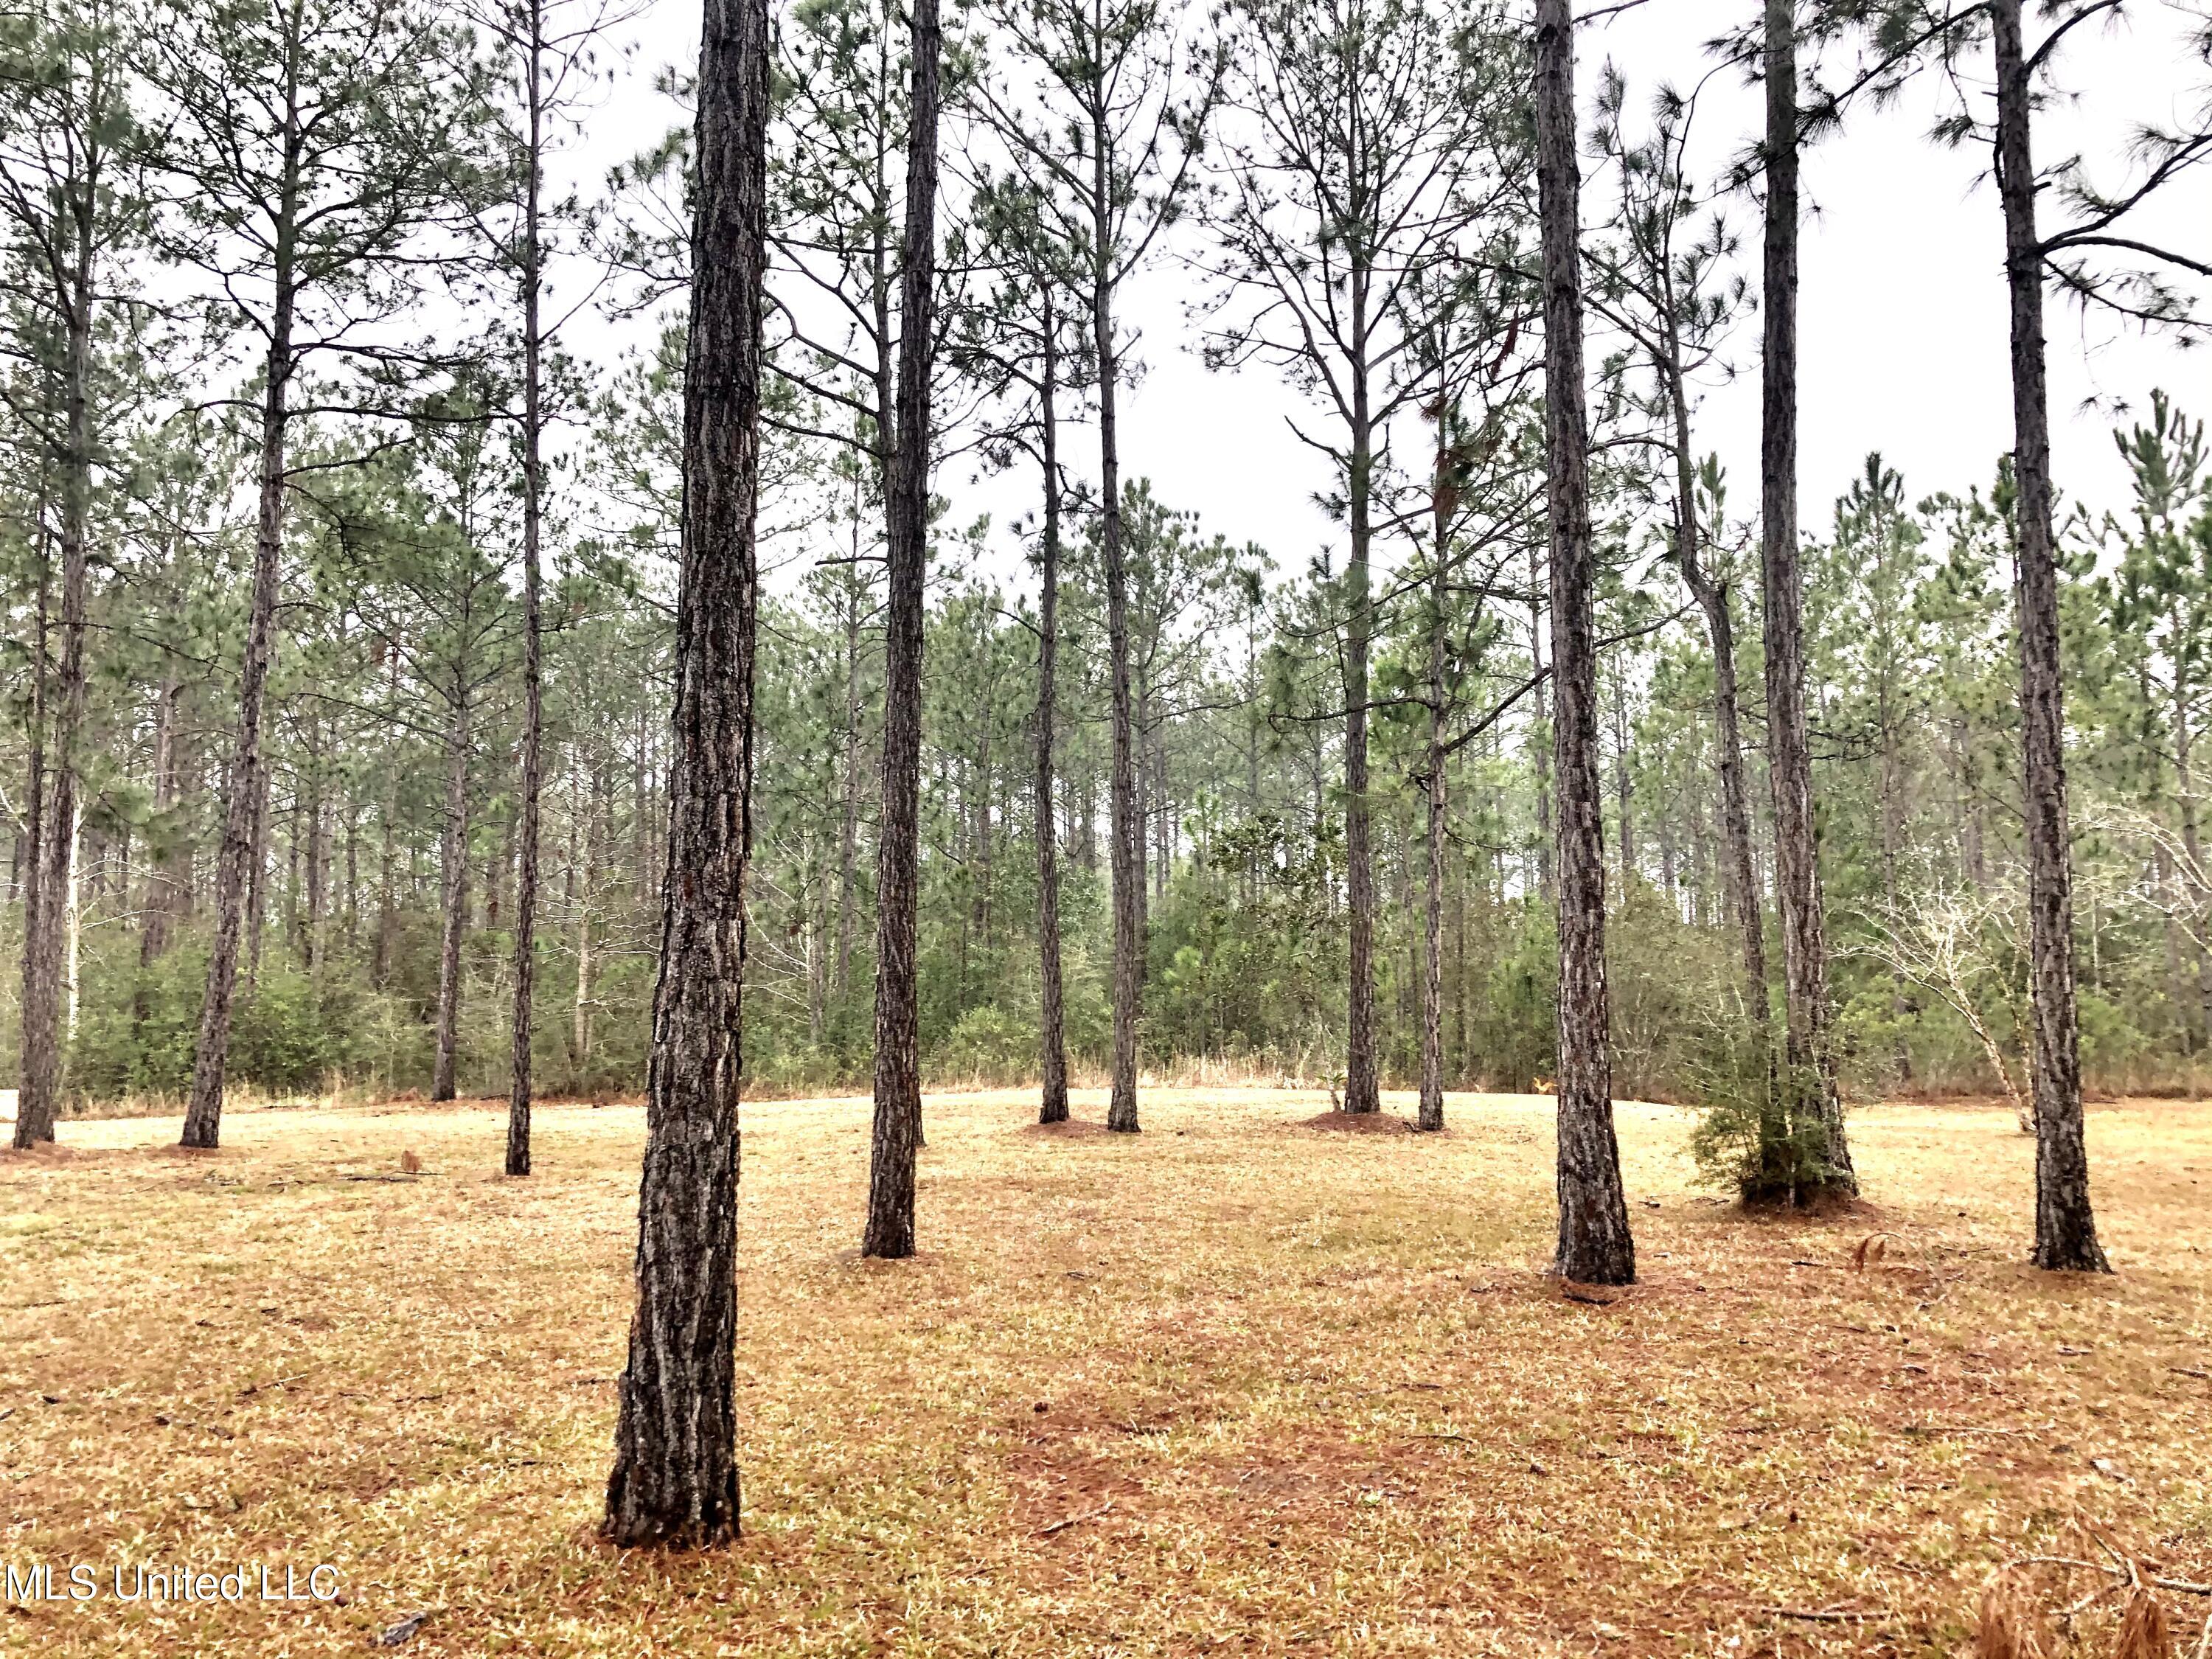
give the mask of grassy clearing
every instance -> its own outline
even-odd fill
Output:
[[[919,1260],[891,1266],[854,1259],[867,1156],[864,1101],[759,1105],[746,1121],[739,1370],[748,1538],[732,1551],[673,1560],[613,1553],[592,1539],[626,1323],[641,1114],[633,1106],[543,1110],[532,1180],[496,1177],[504,1117],[489,1104],[242,1112],[211,1159],[171,1152],[173,1121],[67,1123],[62,1152],[0,1160],[0,1510],[6,1562],[135,1563],[337,1567],[343,1604],[53,1604],[0,1611],[0,1650],[59,1655],[356,1653],[396,1620],[428,1608],[410,1654],[1945,1653],[1959,1650],[1992,1565],[2028,1553],[2079,1553],[2085,1516],[2178,1578],[2212,1579],[2212,1107],[2166,1102],[2092,1108],[2089,1136],[2113,1281],[2049,1280],[2023,1267],[2032,1148],[2001,1109],[1896,1105],[1856,1115],[1858,1163],[1877,1207],[1828,1223],[1747,1219],[1688,1188],[1682,1114],[1625,1106],[1620,1123],[1644,1282],[1609,1306],[1569,1302],[1538,1273],[1551,1230],[1549,1101],[1454,1096],[1447,1136],[1332,1134],[1306,1127],[1318,1097],[1220,1091],[1152,1093],[1140,1139],[1029,1129],[1025,1093],[931,1098]],[[2212,1602],[2172,1596],[2186,1655]],[[2088,1574],[2041,1569],[2039,1597],[2094,1587]],[[2113,1622],[2100,1607],[2075,1628],[2100,1653]],[[1878,1228],[1885,1258],[1856,1272],[1853,1249]]]

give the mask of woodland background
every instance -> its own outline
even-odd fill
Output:
[[[276,243],[264,234],[286,181],[248,154],[256,97],[305,83],[344,135],[307,183],[319,264],[301,287],[281,597],[229,1075],[272,1093],[505,1090],[518,882],[523,443],[556,433],[546,465],[542,866],[533,1045],[540,1086],[578,1097],[641,1087],[660,918],[683,352],[684,83],[672,77],[668,137],[591,189],[549,197],[543,165],[586,117],[611,12],[307,1],[290,12],[52,0],[8,22],[0,118],[5,162],[7,361],[0,412],[6,951],[20,951],[32,844],[72,672],[60,539],[72,454],[85,459],[81,705],[63,839],[64,1094],[74,1108],[187,1091],[208,957],[208,910],[234,741]],[[1501,11],[1461,2],[1385,9],[1408,61],[1440,41],[1449,75],[1408,74],[1407,154],[1426,158],[1364,489],[1373,587],[1336,557],[1235,544],[1137,478],[1123,490],[1141,813],[1148,1067],[1189,1079],[1328,1082],[1342,1073],[1350,908],[1346,879],[1347,629],[1370,630],[1377,1048],[1386,1080],[1417,1073],[1432,706],[1462,732],[1446,770],[1443,915],[1444,1073],[1454,1086],[1521,1091],[1552,1076],[1555,979],[1541,441],[1534,332],[1521,327],[1534,231],[1523,110],[1525,41]],[[894,15],[869,0],[812,0],[781,19],[772,141],[773,381],[763,526],[746,1086],[757,1095],[858,1087],[870,1075],[877,784],[883,720],[881,417],[896,345],[905,39]],[[1729,479],[1757,458],[1710,455],[1674,429],[1660,366],[1648,350],[1655,276],[1683,285],[1661,319],[1697,391],[1729,374],[1757,331],[1733,228],[1742,180],[1692,178],[1681,161],[1695,99],[1601,78],[1586,159],[1610,926],[1607,931],[1616,1089],[1623,1097],[1692,1099],[1741,1067],[1744,986],[1722,866],[1714,659],[1675,554],[1678,466],[1692,473],[1710,573],[1732,594],[1755,866],[1771,926],[1755,532]],[[2007,462],[1971,488],[1873,453],[1827,514],[1803,511],[1808,702],[1840,1060],[1858,1095],[2020,1088],[2027,1024]],[[2162,395],[2121,417],[2107,465],[2131,480],[2134,506],[2114,514],[2061,509],[2082,1060],[2091,1088],[2201,1092],[2212,1033],[2200,733],[2212,719],[2212,471],[2178,356],[2171,403]],[[1096,351],[1066,319],[1036,315],[1037,215],[1004,66],[1021,64],[1020,8],[966,15],[949,70],[939,311],[939,467],[1039,476],[1035,363],[1056,332],[1064,500],[1052,804],[1063,854],[1066,1040],[1079,1073],[1103,1066],[1109,1043],[1109,757],[1097,491],[1080,453]],[[1006,526],[933,525],[923,720],[920,1049],[939,1083],[1012,1082],[1038,1063],[1035,574],[986,549]],[[1309,472],[1248,480],[1349,514],[1350,450],[1325,432],[1332,394],[1320,363],[1285,328],[1260,258],[1295,205],[1251,182],[1273,177],[1266,88],[1252,58],[1203,56],[1209,23],[1144,8],[1153,118],[1189,152],[1132,199],[1178,229],[1196,331],[1223,367],[1267,358],[1314,394]],[[518,371],[522,225],[564,276],[543,348],[544,407],[526,410]],[[589,311],[647,320],[647,345],[613,362],[569,354],[562,320]],[[19,987],[0,988],[0,1066],[12,1073]],[[89,250],[88,278],[69,295],[57,250]],[[207,149],[207,134],[244,133],[237,156]]]

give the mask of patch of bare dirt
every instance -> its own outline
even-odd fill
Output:
[[[1018,1133],[1030,1137],[1058,1139],[1089,1139],[1106,1137],[1112,1133],[1103,1124],[1096,1121],[1070,1119],[1050,1124],[1032,1121],[1022,1126]]]
[[[1415,1133],[1415,1125],[1409,1121],[1389,1113],[1348,1113],[1340,1109],[1323,1112],[1303,1121],[1298,1127],[1319,1130],[1364,1134],[1400,1134]]]
[[[0,1146],[0,1162],[61,1164],[79,1161],[84,1155],[82,1149],[69,1147],[52,1142],[39,1142],[27,1148],[19,1149],[10,1146]]]

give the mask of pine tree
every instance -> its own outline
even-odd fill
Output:
[[[684,491],[669,842],[663,886],[660,965],[654,1000],[636,1272],[638,1298],[620,1388],[615,1463],[609,1478],[603,1532],[616,1545],[698,1547],[734,1540],[739,1529],[734,1365],[741,993],[745,955],[744,879],[752,827],[753,699],[758,586],[755,539],[760,473],[761,313],[766,260],[769,16],[761,0],[714,0],[706,9],[699,69],[691,289],[684,423]]]

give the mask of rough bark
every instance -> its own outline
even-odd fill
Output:
[[[618,1546],[706,1547],[734,1539],[740,1527],[734,1392],[741,988],[745,945],[744,884],[750,840],[756,621],[761,289],[764,265],[769,19],[765,0],[706,0],[698,81],[691,307],[685,380],[684,489],[660,968],[654,999],[635,1272],[638,1296],[620,1388],[617,1444],[602,1531]]]
[[[526,174],[519,276],[523,319],[524,380],[523,441],[523,573],[524,695],[516,906],[514,919],[514,980],[511,1036],[509,1109],[504,1173],[517,1177],[531,1173],[532,1073],[543,773],[543,692],[541,578],[544,476],[541,463],[543,419],[542,380],[540,198],[543,172],[543,4],[531,0],[526,52]]]
[[[220,1117],[249,864],[258,854],[258,820],[265,788],[261,714],[274,651],[289,434],[289,392],[295,366],[291,338],[295,301],[291,236],[297,213],[299,184],[295,161],[283,180],[276,260],[276,302],[264,364],[255,550],[240,684],[239,726],[228,774],[222,836],[217,856],[214,898],[215,926],[198,1036],[191,1091],[180,1145],[209,1150],[219,1145]],[[298,112],[287,115],[288,154],[297,155]]]
[[[1559,1233],[1556,1272],[1571,1281],[1612,1285],[1632,1283],[1635,1266],[1613,1120],[1604,952],[1605,896],[1601,797],[1597,763],[1596,658],[1594,619],[1595,554],[1589,506],[1589,465],[1578,242],[1579,179],[1572,69],[1572,26],[1568,0],[1538,0],[1534,96],[1542,255],[1547,444],[1559,960],[1557,1090]]]
[[[2035,1264],[2047,1270],[2108,1272],[2091,1205],[2083,1129],[2072,932],[2070,852],[2063,752],[2064,729],[2042,301],[2043,255],[2036,225],[2030,126],[2033,101],[2022,44],[2021,0],[1993,0],[1990,11],[1997,76],[1996,171],[2004,216],[2015,446],[2018,629],[2021,644],[2024,767],[2023,802],[2028,852],[2033,1043],[2031,1088],[2037,1139]]]
[[[1784,943],[1787,1062],[1784,1079],[1793,1123],[1814,1144],[1820,1168],[1792,1185],[1788,1196],[1801,1200],[1822,1188],[1850,1194],[1857,1189],[1844,1125],[1831,1040],[1825,938],[1806,713],[1796,490],[1796,361],[1800,148],[1794,0],[1767,0],[1765,28],[1765,113],[1761,478],[1761,550],[1771,784],[1776,826],[1776,882]]]
[[[1120,1133],[1139,1132],[1138,1079],[1142,981],[1145,964],[1142,817],[1137,791],[1132,702],[1129,625],[1121,494],[1117,398],[1119,362],[1115,337],[1111,198],[1106,159],[1109,136],[1106,88],[1094,79],[1092,88],[1093,236],[1092,321],[1098,383],[1098,424],[1101,471],[1100,550],[1107,588],[1111,724],[1109,840],[1113,940],[1112,977],[1113,1034],[1112,1079],[1107,1127]]]
[[[1040,973],[1041,1123],[1065,1122],[1069,1116],[1064,1027],[1063,990],[1055,815],[1054,766],[1058,592],[1061,503],[1057,453],[1057,328],[1048,281],[1043,289],[1042,374],[1039,389],[1043,508],[1040,605],[1035,817],[1037,848]]]
[[[885,708],[878,886],[878,909],[874,1117],[868,1212],[862,1247],[865,1255],[902,1259],[914,1252],[915,1164],[921,1137],[917,944],[921,680],[929,484],[931,346],[934,314],[934,268],[941,32],[937,0],[916,0],[910,11],[912,78],[902,258],[896,430],[886,485],[888,588]]]

